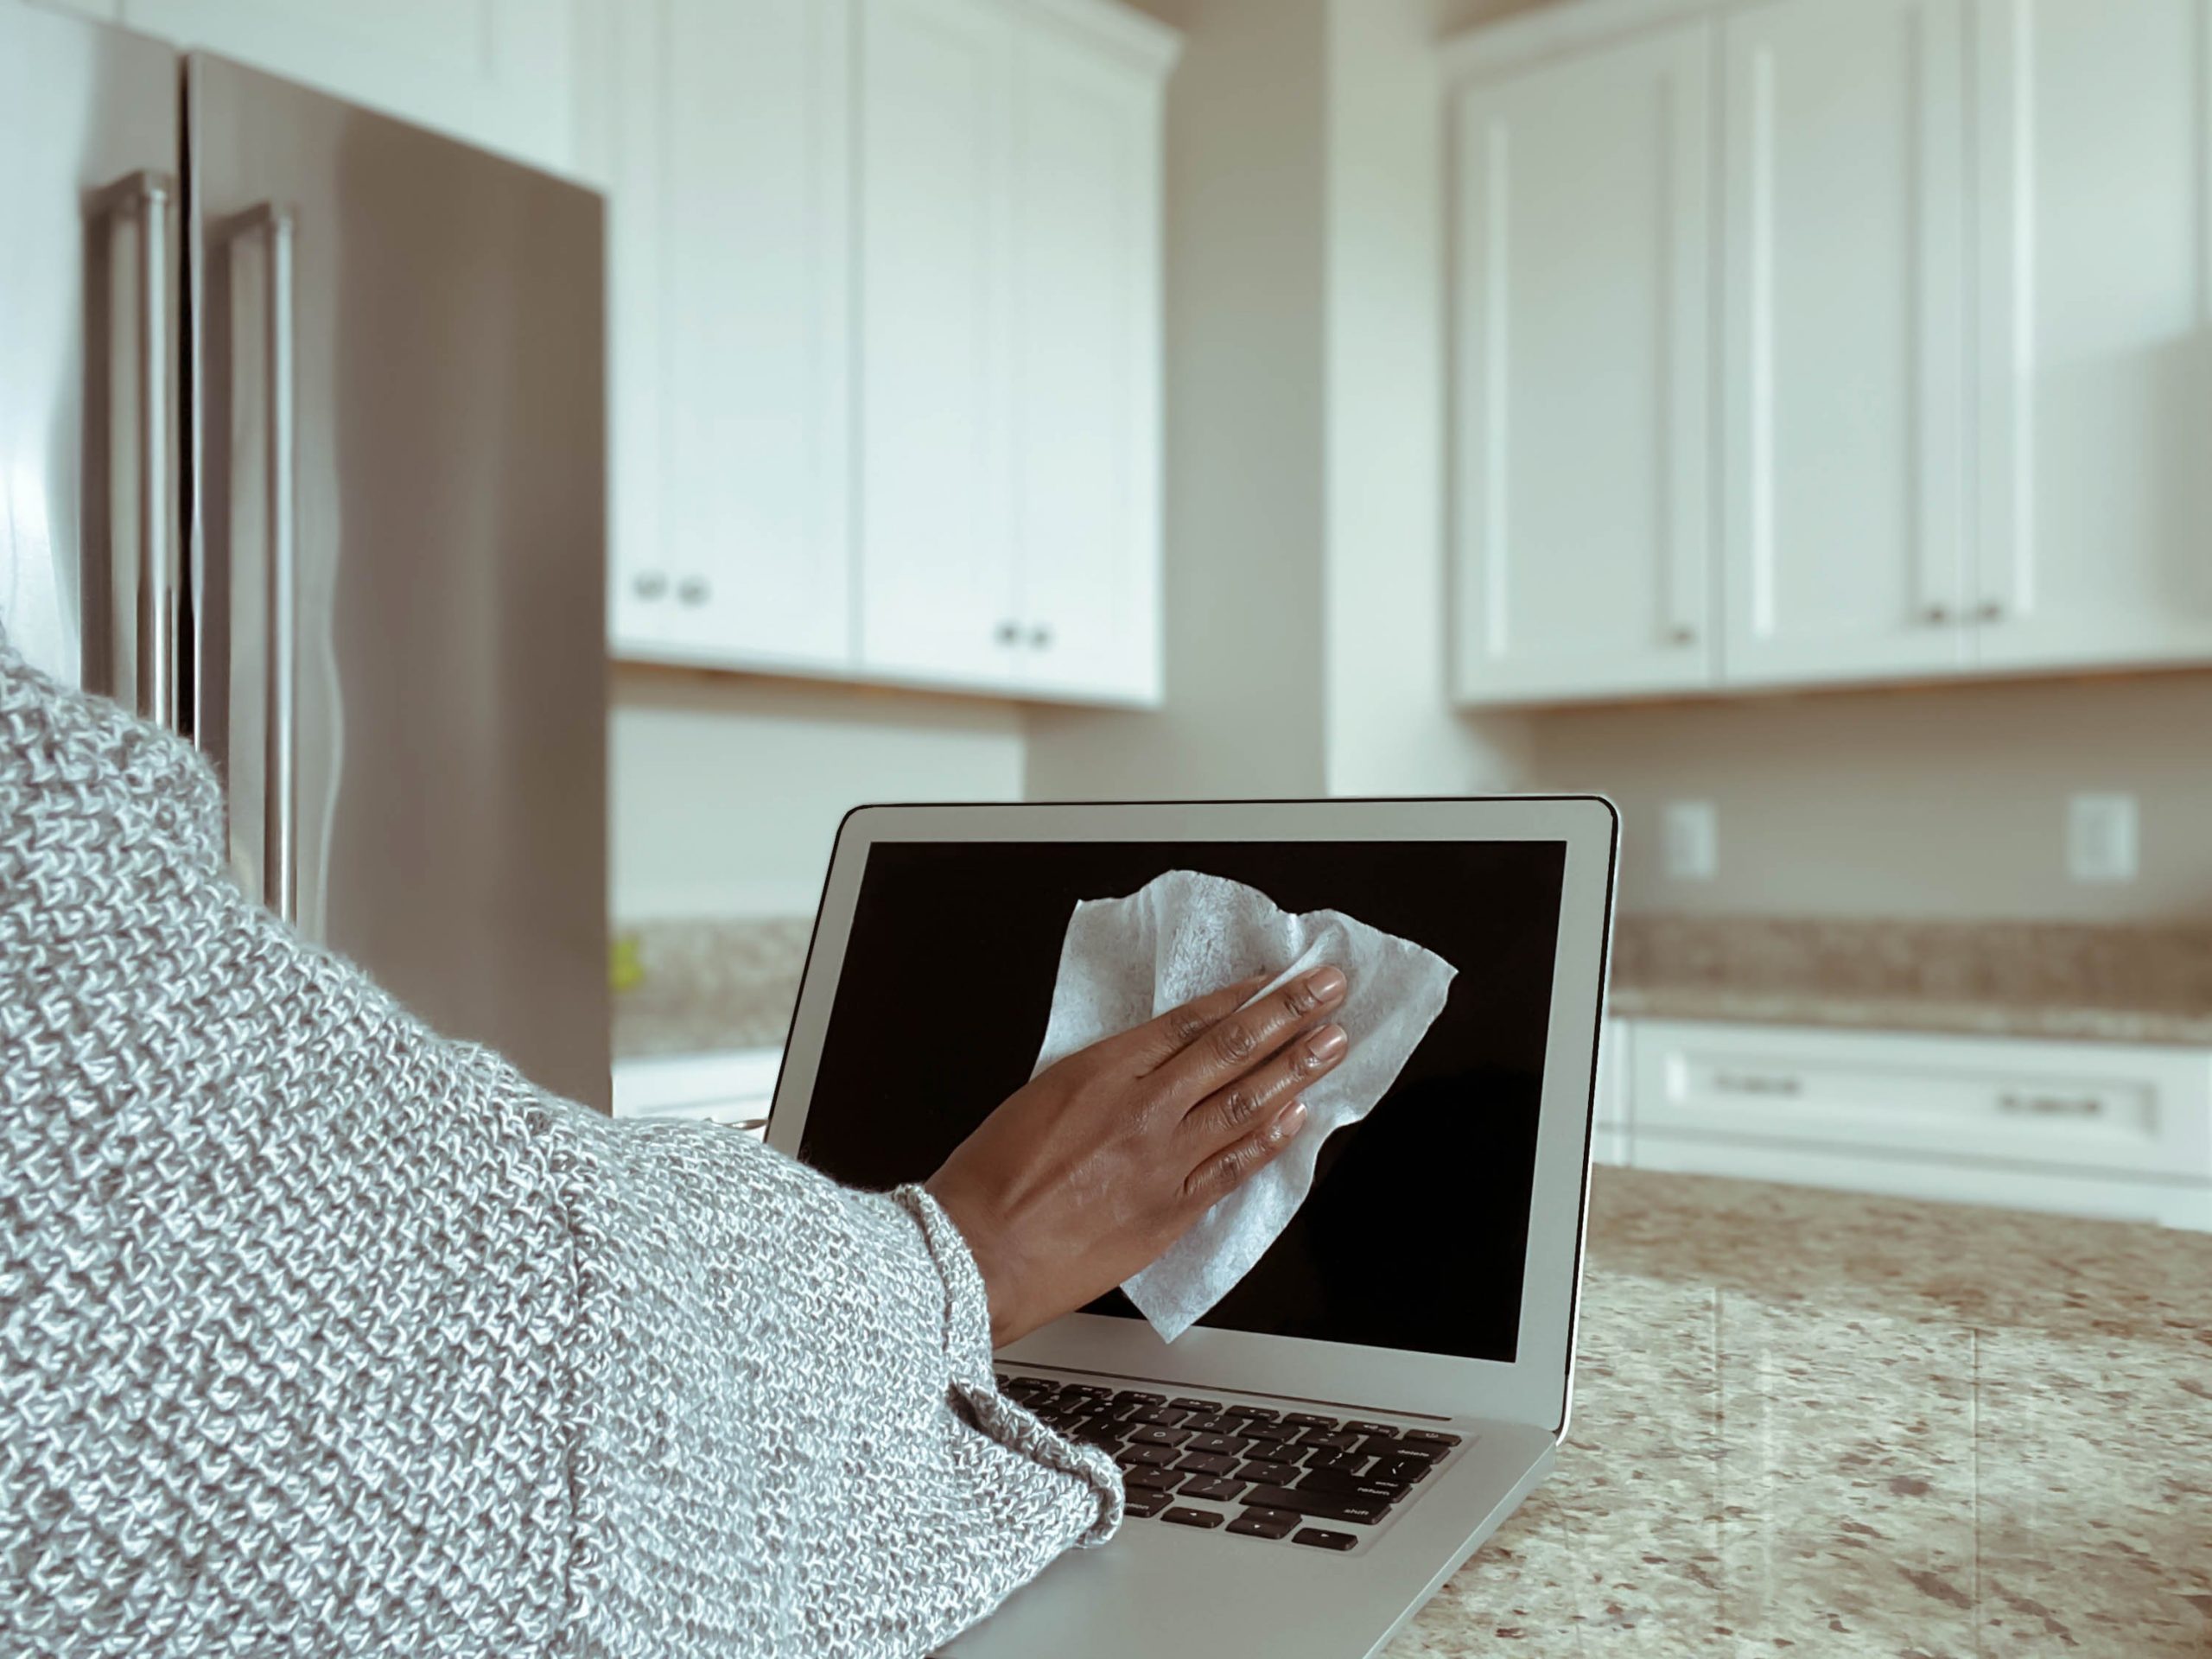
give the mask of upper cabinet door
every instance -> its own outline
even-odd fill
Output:
[[[1003,8],[979,0],[862,0],[859,58],[860,573],[861,664],[873,675],[974,685],[1014,683],[1025,650],[1014,569],[1010,304],[1014,22]]]
[[[1983,0],[1980,7],[1982,409],[1980,471],[1980,661],[1990,670],[2212,657],[2212,4],[2206,0]]]
[[[182,46],[209,51],[548,168],[566,169],[574,165],[572,7],[541,0],[378,0],[378,3],[298,3],[298,0],[122,0],[121,22]]]
[[[624,82],[607,164],[613,183],[615,544],[610,571],[610,613],[618,654],[772,670],[836,671],[852,662],[849,397],[849,12],[841,0],[664,0],[635,15],[616,46]]]
[[[1160,74],[1041,23],[1025,31],[1020,46],[1015,110],[1014,404],[1020,607],[1026,683],[1033,694],[1151,702],[1160,697]]]
[[[1461,92],[1456,108],[1454,540],[1457,696],[1476,702],[1622,695],[1706,687],[1713,675],[1709,518],[1711,28],[1699,22]]]
[[[1961,664],[1970,632],[1961,616],[1964,560],[1966,341],[1963,0],[1793,0],[1734,16],[1726,24],[1723,358],[1726,677],[1732,684],[1821,681],[1952,671]]]

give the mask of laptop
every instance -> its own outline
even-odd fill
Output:
[[[1544,1477],[1568,1427],[1590,1137],[1618,849],[1618,813],[1599,797],[861,807],[839,831],[767,1130],[768,1143],[844,1181],[879,1188],[925,1178],[997,1104],[1028,1080],[1041,1043],[1068,918],[1078,900],[1128,895],[1168,869],[1193,869],[1253,886],[1289,912],[1331,908],[1428,947],[1458,968],[1447,1004],[1379,1105],[1325,1143],[1307,1201],[1259,1264],[1199,1324],[1167,1344],[1117,1290],[997,1353],[1001,1386],[1068,1434],[1111,1450],[1128,1476],[1132,1515],[1105,1547],[1068,1553],[946,1650],[964,1659],[1094,1659],[1265,1652],[1274,1659],[1355,1659],[1376,1653]]]

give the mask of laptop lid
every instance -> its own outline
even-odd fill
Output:
[[[1428,946],[1459,969],[1446,1006],[1384,1099],[1363,1122],[1329,1138],[1300,1216],[1236,1290],[1176,1344],[1164,1344],[1117,1292],[1006,1350],[1001,1357],[1222,1389],[1266,1389],[1376,1408],[1498,1418],[1564,1432],[1568,1408],[1592,1116],[1618,845],[1618,814],[1594,796],[1466,799],[861,807],[846,817],[836,841],[767,1132],[768,1143],[845,1181],[878,1188],[925,1178],[996,1104],[1027,1080],[1041,1040],[1067,920],[1077,899],[1125,895],[1167,869],[1192,868],[1250,884],[1292,912],[1331,907]]]

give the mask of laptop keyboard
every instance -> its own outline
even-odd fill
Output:
[[[1109,1451],[1124,1471],[1127,1516],[1197,1531],[1220,1532],[1331,1551],[1351,1551],[1417,1497],[1421,1484],[1462,1446],[1464,1436],[1441,1430],[1305,1411],[1287,1411],[1255,1403],[1111,1387],[1090,1382],[1001,1371],[1002,1391],[1070,1439]]]

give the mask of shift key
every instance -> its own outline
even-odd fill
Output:
[[[1302,1490],[1286,1486],[1255,1485],[1242,1501],[1255,1507],[1291,1510],[1308,1516],[1365,1525],[1381,1521],[1389,1506],[1386,1500],[1358,1495]]]

